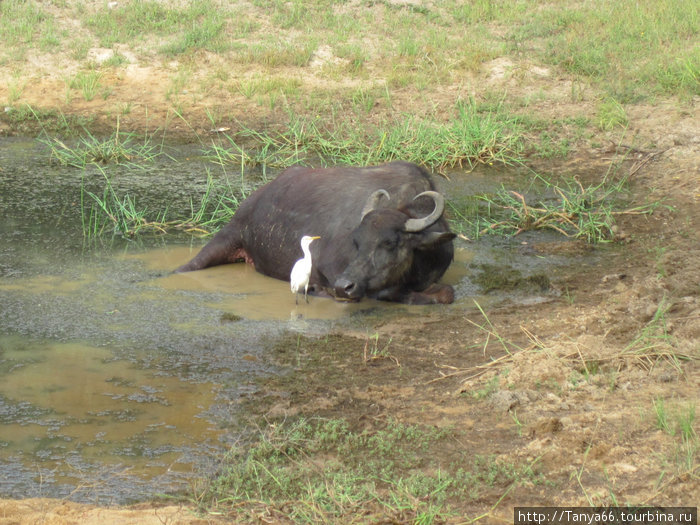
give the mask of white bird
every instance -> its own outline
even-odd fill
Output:
[[[301,240],[301,247],[304,254],[304,258],[298,260],[291,271],[290,278],[291,291],[295,294],[295,303],[298,304],[298,295],[303,287],[306,302],[308,303],[308,299],[307,294],[308,290],[308,286],[312,268],[312,258],[309,247],[313,241],[320,238],[319,236],[303,236]]]

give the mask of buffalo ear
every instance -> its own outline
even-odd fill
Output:
[[[420,237],[419,243],[416,249],[423,250],[431,249],[442,244],[452,241],[456,236],[453,232],[424,232]]]

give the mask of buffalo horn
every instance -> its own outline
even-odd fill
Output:
[[[439,193],[435,191],[424,191],[412,199],[415,200],[423,196],[428,196],[433,199],[435,206],[433,211],[428,215],[422,218],[413,218],[406,220],[404,228],[406,232],[418,232],[427,228],[436,222],[442,214],[444,210],[444,197]]]
[[[380,200],[383,195],[388,199],[390,199],[390,195],[385,189],[380,189],[373,192],[368,198],[362,210],[361,215],[361,220],[369,213],[377,209]]]

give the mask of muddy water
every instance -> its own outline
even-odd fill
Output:
[[[236,410],[238,398],[258,389],[256,379],[271,374],[289,373],[270,364],[269,349],[296,331],[313,337],[346,327],[371,329],[378,317],[420,315],[421,308],[366,301],[354,304],[314,298],[296,305],[287,283],[263,277],[242,263],[177,276],[170,272],[195,254],[205,241],[174,236],[145,237],[136,242],[117,238],[86,242],[81,229],[80,184],[99,186],[102,173],[94,168],[79,170],[49,165],[46,152],[34,141],[0,139],[0,472],[0,497],[48,496],[103,503],[123,503],[186,487],[190,475],[215,468],[215,456],[247,430],[237,422],[245,419]],[[191,195],[202,194],[207,167],[182,147],[178,157],[139,171],[112,167],[115,186],[129,189],[146,206],[187,209]],[[474,297],[484,306],[509,298],[499,294],[484,295],[470,277],[476,262],[519,268],[527,272],[571,266],[572,259],[543,261],[543,257],[524,255],[516,242],[497,241],[477,247],[460,241],[456,259],[444,280],[456,287],[457,299],[451,309],[473,308]],[[496,185],[471,173],[445,191],[475,192],[475,184]],[[526,299],[537,300],[546,294],[530,292]]]
[[[339,319],[357,312],[367,309],[367,304],[339,302],[310,297],[307,305],[301,296],[297,305],[289,287],[289,283],[265,277],[246,264],[233,264],[209,269],[205,271],[164,275],[144,284],[147,286],[156,286],[165,290],[199,292],[205,291],[216,296],[204,304],[224,311],[224,319],[233,319],[242,318],[256,320],[267,320],[290,321],[289,327],[295,327],[294,321]],[[146,253],[128,257],[144,261],[148,268],[167,271],[192,258],[199,251],[198,247],[172,247],[153,250]]]

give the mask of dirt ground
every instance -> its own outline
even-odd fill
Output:
[[[495,332],[509,343],[510,354],[480,327],[486,323],[480,312],[443,309],[376,327],[382,341],[392,337],[388,357],[365,360],[366,334],[337,334],[325,359],[311,361],[314,365],[302,368],[307,388],[255,399],[256,404],[271,417],[301,414],[344,417],[360,428],[366,421],[392,417],[405,422],[454,427],[462,437],[461,445],[477,452],[536,464],[552,485],[521,484],[504,493],[507,487],[494,487],[492,493],[464,507],[466,516],[488,515],[481,523],[508,523],[516,505],[590,505],[618,503],[688,506],[700,505],[700,474],[697,448],[685,454],[679,435],[657,429],[653,400],[663,399],[671,415],[700,400],[700,125],[696,101],[682,104],[671,100],[628,107],[629,127],[623,144],[634,148],[624,169],[633,170],[634,191],[640,200],[661,200],[674,209],[661,208],[652,215],[625,215],[618,218],[625,245],[602,266],[553,284],[550,300],[536,304],[510,304],[486,312]],[[187,115],[187,124],[174,118],[167,92],[174,64],[141,64],[135,59],[123,72],[101,80],[112,87],[110,98],[97,97],[89,102],[77,96],[67,100],[62,75],[72,64],[37,61],[36,68],[18,79],[25,85],[20,102],[43,108],[60,108],[65,115],[96,116],[96,126],[113,127],[118,107],[128,103],[133,109],[119,120],[122,129],[153,129],[159,126],[185,138],[194,131],[203,136],[211,131],[206,108],[226,108],[231,121],[222,118],[221,126],[233,125],[233,117],[245,118],[248,125],[274,123],[281,116],[227,89],[181,95],[177,104]],[[0,524],[199,524],[217,522],[217,516],[201,517],[185,507],[142,505],[126,508],[102,508],[58,500],[0,500]],[[510,94],[545,89],[548,95],[534,110],[558,118],[591,112],[596,100],[594,93],[576,102],[570,101],[571,80],[525,64],[517,64],[519,75],[503,73],[515,66],[505,59],[484,65],[483,82],[504,87]],[[576,144],[573,153],[548,169],[589,173],[592,165],[607,166],[620,138],[602,132],[596,148],[589,141]],[[193,79],[218,65],[215,58],[204,55]],[[534,243],[522,248],[551,254],[551,245]],[[9,134],[19,131],[7,120],[1,121],[0,133]],[[408,89],[395,98],[410,107],[411,94]],[[321,81],[321,76],[310,67],[308,85]],[[447,101],[459,94],[444,90],[434,95]],[[8,87],[0,82],[0,101],[8,98]],[[328,374],[335,379],[330,389]]]

